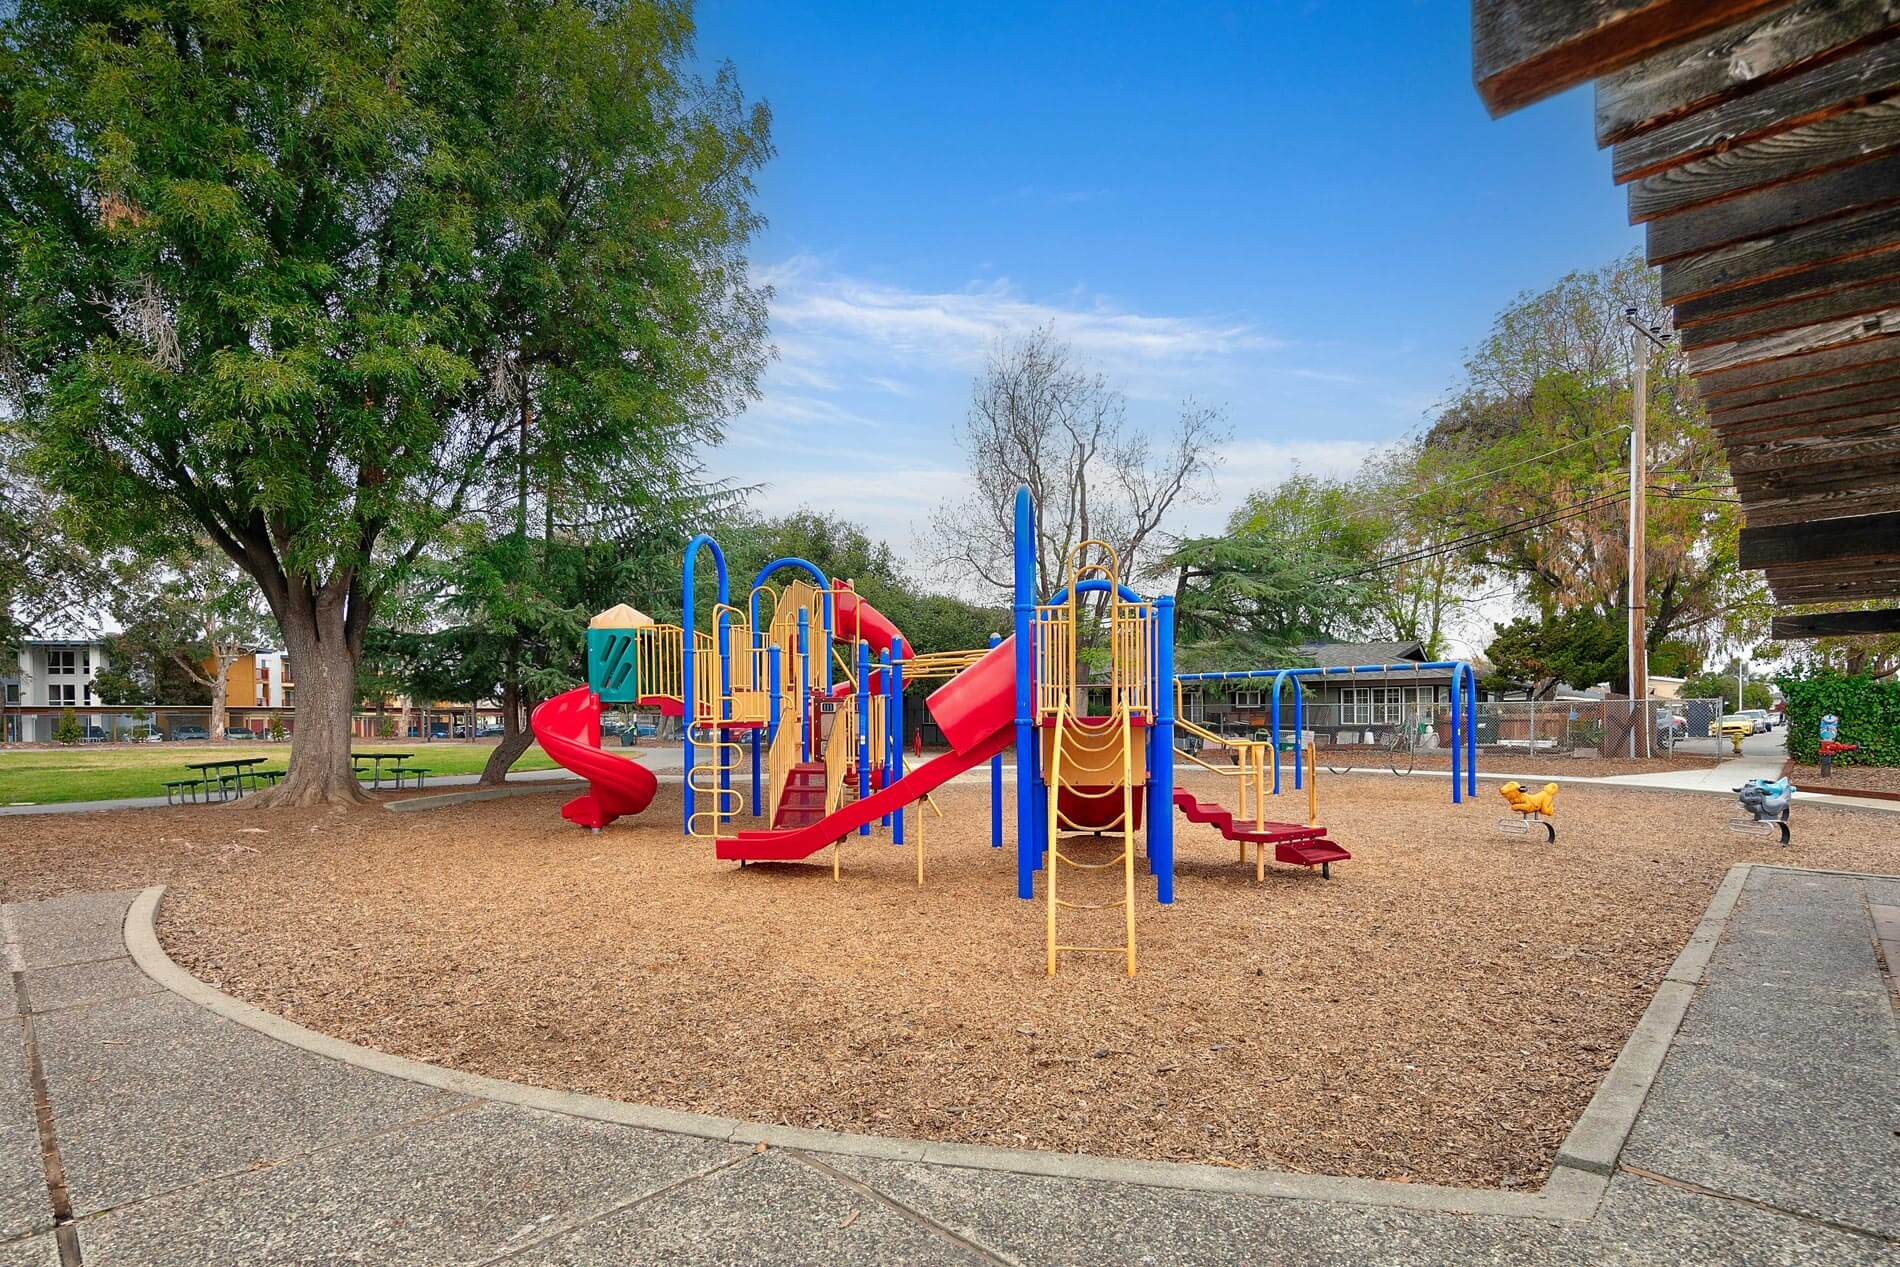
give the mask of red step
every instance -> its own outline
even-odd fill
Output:
[[[1190,792],[1176,789],[1173,800],[1178,810],[1191,822],[1215,826],[1225,838],[1239,842],[1275,845],[1275,861],[1292,865],[1319,866],[1328,875],[1331,862],[1350,860],[1350,853],[1326,838],[1325,827],[1276,822],[1236,824],[1233,812],[1215,803],[1198,801]]]
[[[821,762],[802,762],[794,765],[787,773],[786,784],[779,799],[772,825],[774,829],[804,826],[823,818],[826,789],[825,769]]]

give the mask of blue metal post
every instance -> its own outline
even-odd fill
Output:
[[[717,601],[722,604],[729,602],[729,579],[723,552],[711,535],[701,533],[695,536],[686,547],[682,564],[682,603],[683,791],[682,831],[689,835],[695,810],[695,792],[690,777],[696,761],[692,736],[696,704],[694,691],[693,646],[695,623],[695,571],[698,552],[702,547],[711,548],[714,557],[717,579]]]
[[[1454,669],[1452,685],[1451,734],[1451,767],[1452,799],[1454,804],[1461,803],[1461,734],[1463,693],[1461,689],[1461,674],[1459,669]]]
[[[764,735],[768,744],[776,739],[781,722],[781,648],[775,645],[767,650],[769,705],[769,723]],[[761,777],[760,754],[760,732],[754,732],[752,753],[753,761],[753,817],[759,817],[763,812],[764,800],[760,795]]]
[[[990,793],[991,847],[1000,849],[1002,845],[1002,793],[1003,759],[1000,751],[990,759]],[[993,633],[990,637],[989,645],[992,649],[1001,644],[1001,636]]]
[[[859,740],[857,767],[859,800],[866,799],[870,793],[870,678],[871,666],[868,643],[860,640],[857,645],[858,690],[857,697]],[[868,821],[860,825],[859,836],[867,836],[872,832]]]
[[[1467,701],[1465,710],[1467,755],[1466,766],[1467,794],[1475,798],[1477,792],[1476,781],[1477,748],[1476,733],[1477,695],[1474,672],[1468,663],[1461,662],[1467,694]]]
[[[1174,686],[1174,644],[1175,616],[1173,596],[1164,595],[1155,599],[1156,639],[1156,711],[1151,742],[1153,753],[1150,763],[1149,803],[1146,835],[1150,867],[1156,877],[1158,902],[1170,905],[1173,899],[1174,745],[1176,724]]]
[[[810,724],[812,707],[811,702],[812,682],[810,674],[810,610],[802,607],[799,612],[798,633],[798,649],[801,660],[799,680],[800,686],[800,708],[799,723],[801,762],[810,762],[812,754],[812,738]]]
[[[891,770],[890,739],[891,735],[891,703],[890,692],[891,680],[892,650],[888,648],[879,654],[877,663],[881,679],[880,690],[883,696],[886,709],[885,726],[876,738],[875,763],[880,776],[878,785],[880,789],[889,786]],[[887,829],[892,826],[892,814],[886,813],[880,817],[880,826]]]
[[[1034,507],[1028,487],[1019,485],[1015,498],[1013,527],[1015,703],[1016,791],[1017,801],[1017,871],[1019,899],[1034,899],[1034,874],[1040,867],[1045,838],[1041,828],[1042,793],[1035,740],[1033,712],[1035,663],[1032,647],[1032,625],[1037,595]]]
[[[889,700],[887,707],[888,758],[886,768],[886,787],[903,777],[904,770],[903,721],[903,678],[902,659],[905,654],[905,644],[902,637],[895,639],[890,653]],[[893,844],[900,845],[905,844],[904,810],[901,805],[893,810]],[[925,807],[919,803],[918,814],[925,812]]]
[[[1280,696],[1281,688],[1287,677],[1287,671],[1283,670],[1274,675],[1270,703],[1270,741],[1273,763],[1272,795],[1280,795]]]

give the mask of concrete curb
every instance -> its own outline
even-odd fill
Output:
[[[1754,864],[1732,866],[1633,1033],[1558,1152],[1543,1190],[1533,1194],[1282,1172],[1253,1171],[1198,1164],[1144,1161],[844,1133],[758,1123],[634,1104],[463,1073],[383,1053],[321,1034],[216,990],[177,965],[158,943],[156,921],[163,885],[143,890],[126,913],[124,939],[134,962],[158,984],[202,1008],[291,1046],[359,1068],[466,1096],[590,1120],[727,1142],[1053,1178],[1129,1184],[1196,1192],[1370,1205],[1430,1213],[1583,1221],[1593,1218],[1614,1166]]]
[[[464,791],[450,792],[386,802],[383,807],[390,812],[411,812],[442,808],[463,804],[551,792],[572,792],[576,787],[586,787],[585,781],[578,779],[549,779]]]
[[[1607,1182],[1679,1028],[1703,980],[1707,964],[1721,938],[1754,864],[1738,863],[1729,869],[1700,921],[1662,981],[1654,998],[1556,1155],[1555,1165],[1602,1177]]]

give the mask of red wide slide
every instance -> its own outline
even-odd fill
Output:
[[[565,804],[560,812],[565,819],[591,829],[600,829],[620,816],[640,813],[650,804],[658,788],[655,776],[640,763],[605,752],[600,745],[600,701],[585,685],[548,699],[535,709],[529,722],[537,740],[555,763],[589,781],[589,791]]]
[[[966,670],[937,689],[926,701],[927,708],[953,749],[910,771],[901,779],[810,824],[785,830],[748,831],[716,841],[716,856],[723,860],[756,861],[793,861],[803,859],[867,824],[917,801],[958,774],[977,766],[1010,746],[1013,738],[1015,675],[1013,638],[1004,641]]]

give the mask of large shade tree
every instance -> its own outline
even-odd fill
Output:
[[[690,74],[692,20],[686,4],[556,0],[296,0],[264,6],[26,0],[0,26],[0,386],[37,475],[126,541],[207,536],[259,585],[297,672],[297,742],[287,780],[251,803],[346,801],[361,796],[348,764],[349,723],[366,631],[389,588],[507,473],[583,472],[696,428],[706,438],[754,392],[764,353],[764,295],[749,282],[744,248],[757,227],[750,176],[768,154],[766,111],[746,104],[729,70],[704,83]]]

